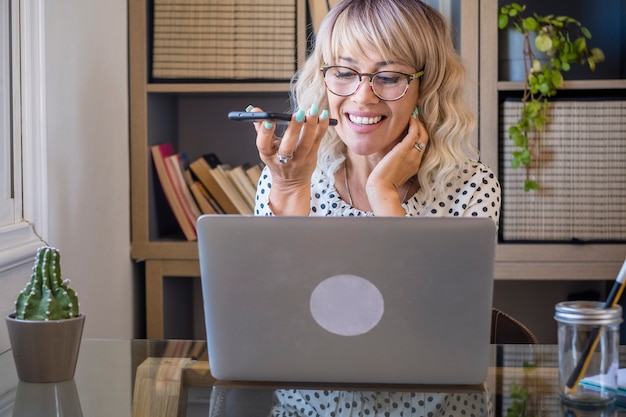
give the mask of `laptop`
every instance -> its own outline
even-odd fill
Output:
[[[482,384],[487,378],[496,230],[493,220],[480,218],[347,217],[260,217],[240,215],[202,215],[197,222],[198,244],[209,360],[212,376],[221,381],[266,381],[398,384]]]

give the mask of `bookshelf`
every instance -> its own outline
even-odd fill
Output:
[[[131,256],[145,272],[146,326],[148,338],[173,337],[166,328],[165,315],[175,309],[176,300],[169,300],[175,292],[167,281],[193,282],[200,275],[196,243],[184,239],[155,184],[156,179],[149,150],[151,145],[170,141],[178,151],[185,151],[190,161],[208,152],[215,152],[224,162],[234,165],[258,162],[258,157],[254,142],[254,129],[248,124],[228,121],[226,115],[229,110],[243,109],[250,104],[277,111],[287,109],[289,84],[287,80],[258,80],[254,82],[232,79],[210,80],[158,80],[153,78],[151,64],[153,0],[129,0],[130,103],[131,201],[132,207]],[[450,16],[456,29],[456,41],[469,73],[468,101],[479,120],[479,125],[472,139],[480,146],[482,159],[500,175],[503,167],[500,156],[502,139],[500,134],[499,107],[504,98],[519,94],[522,84],[498,78],[498,30],[496,25],[499,0],[466,0],[457,3],[444,0],[430,0],[429,4],[437,5]],[[613,280],[626,256],[626,245],[622,243],[603,243],[577,244],[557,242],[536,242],[514,243],[500,241],[497,246],[495,271],[496,279],[502,282],[576,282]],[[626,69],[622,66],[616,77],[568,79],[564,89],[573,94],[581,92],[593,98],[605,94],[626,98]],[[295,56],[302,63],[306,53],[307,0],[296,0],[297,8],[295,25],[297,37]],[[626,39],[626,0],[611,0],[621,12],[618,19],[611,20],[621,34],[621,39]],[[623,41],[615,52],[617,62],[626,62],[626,46]],[[602,7],[598,19],[616,9]],[[548,4],[558,3],[567,9],[569,1],[559,0]],[[591,4],[591,0],[577,0]]]
[[[626,24],[626,0],[614,0],[600,8],[596,3],[586,0],[557,0],[549,2],[532,0],[519,3],[540,14],[565,14],[580,20],[595,36],[588,42],[603,49],[608,59],[599,65],[595,72],[577,68],[573,68],[570,74],[566,74],[564,87],[557,97],[585,100],[600,100],[608,97],[617,100],[626,100]],[[576,243],[541,241],[507,242],[501,240],[497,246],[496,261],[496,277],[501,280],[614,280],[626,256],[625,240],[602,243]],[[501,0],[482,0],[480,7],[481,24],[480,29],[480,51],[496,51],[496,53],[480,53],[480,107],[479,130],[481,155],[483,160],[498,173],[501,183],[508,159],[503,154],[503,143],[511,140],[502,132],[501,119],[501,105],[507,99],[520,97],[523,89],[523,82],[511,81],[504,70],[499,71],[503,58],[497,53],[503,51],[502,43],[506,41],[506,34],[499,31],[496,24],[499,7],[510,2]],[[617,194],[621,199],[626,195],[623,187]],[[503,204],[508,192],[503,185]],[[621,137],[622,143],[626,142],[626,134]],[[623,217],[626,218],[626,209],[622,208]],[[506,216],[504,205],[502,215]]]
[[[185,239],[160,189],[150,153],[150,147],[160,143],[170,142],[178,152],[185,152],[190,162],[210,152],[217,154],[222,161],[233,166],[259,162],[254,140],[254,128],[249,124],[229,121],[226,116],[229,110],[243,110],[249,103],[277,111],[288,109],[289,74],[284,70],[274,79],[244,80],[246,74],[226,74],[229,78],[212,79],[200,77],[226,77],[223,73],[193,72],[174,72],[170,79],[166,69],[153,70],[154,50],[161,54],[157,59],[161,64],[169,59],[162,43],[155,48],[155,30],[154,19],[175,16],[174,11],[167,9],[168,0],[129,0],[130,106],[131,116],[130,139],[131,165],[131,257],[142,265],[145,275],[146,317],[147,338],[172,337],[166,333],[165,313],[177,307],[167,308],[169,292],[178,292],[168,283],[169,279],[183,280],[200,276],[196,242]],[[291,59],[292,67],[304,60],[306,48],[306,4],[299,0],[275,0],[278,8],[291,4],[291,29],[293,50]],[[223,9],[223,2],[192,0],[186,3],[197,9],[211,4]],[[258,78],[263,74],[262,69],[255,68],[252,77]],[[241,62],[237,65],[254,66],[255,62]],[[192,10],[193,14],[202,15],[202,11]]]

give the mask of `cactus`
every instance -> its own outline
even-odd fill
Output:
[[[15,314],[17,319],[46,321],[67,319],[79,316],[79,304],[76,292],[68,287],[69,281],[61,280],[60,253],[56,248],[45,246],[38,249],[30,281],[18,296],[15,305]]]

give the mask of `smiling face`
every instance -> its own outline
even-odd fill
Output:
[[[384,101],[376,96],[369,85],[369,76],[364,76],[362,86],[351,96],[343,97],[327,92],[331,116],[339,120],[335,130],[351,152],[361,155],[377,155],[381,157],[389,151],[404,135],[418,100],[418,92],[419,80],[411,81],[407,92],[401,99],[394,101]],[[381,71],[394,71],[409,74],[415,73],[418,69],[401,62],[386,62],[381,55],[371,50],[357,56],[353,56],[347,51],[340,53],[337,62],[328,63],[332,65],[339,65],[351,68],[361,73],[373,73]]]

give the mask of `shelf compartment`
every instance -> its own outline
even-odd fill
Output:
[[[602,7],[598,7],[598,3],[590,0],[527,0],[523,2],[527,7],[524,16],[530,16],[533,12],[543,16],[549,14],[569,16],[581,22],[584,27],[588,28],[593,36],[586,41],[590,48],[596,47],[601,48],[605,55],[605,61],[597,65],[596,69],[592,72],[587,65],[573,64],[570,71],[563,73],[565,80],[626,80],[626,0],[603,0]],[[498,30],[498,80],[502,81],[519,80],[524,78],[523,57],[521,50],[521,35],[513,29]],[[498,9],[511,1],[508,0],[498,0]],[[493,24],[497,22],[494,17]],[[510,44],[512,50],[508,50]]]
[[[171,143],[177,152],[186,154],[187,162],[191,162],[210,152],[216,154],[222,163],[234,166],[259,163],[260,159],[255,143],[256,133],[251,123],[230,121],[227,117],[229,110],[243,110],[250,104],[272,111],[286,111],[289,107],[289,95],[285,92],[267,92],[247,93],[148,93],[147,100],[147,147],[167,142]],[[175,233],[179,227],[164,196],[153,166],[150,153],[146,152],[148,171],[148,191],[149,241],[158,241]]]
[[[581,241],[626,241],[626,183],[617,179],[626,178],[626,100],[592,100],[554,100],[550,102],[547,114],[550,121],[544,128],[540,136],[533,134],[529,136],[533,162],[530,172],[531,178],[539,182],[540,190],[526,192],[522,189],[527,170],[523,167],[515,169],[509,163],[514,146],[508,135],[508,129],[518,121],[522,103],[517,100],[507,100],[501,106],[501,172],[500,177],[503,193],[500,232],[504,241],[560,241],[564,242]]]
[[[224,81],[237,79],[250,81],[259,79],[288,81],[296,71],[298,59],[298,43],[305,40],[299,29],[298,13],[302,13],[303,5],[296,0],[275,0],[226,2],[215,0],[190,0],[183,2],[168,0],[152,0],[152,65],[151,72],[153,79],[206,80]]]

